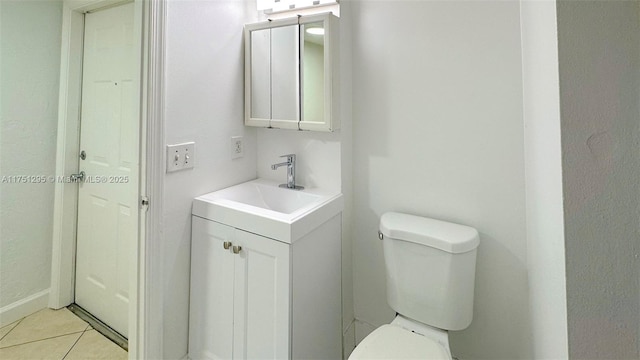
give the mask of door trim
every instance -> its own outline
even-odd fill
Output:
[[[140,208],[139,231],[135,270],[131,277],[131,295],[129,321],[129,359],[162,358],[162,280],[161,276],[162,256],[161,244],[162,196],[164,173],[164,122],[163,111],[164,89],[163,77],[164,67],[164,35],[166,0],[134,0],[134,24],[137,46],[141,51],[141,62],[139,70],[140,108],[140,183],[139,194],[149,198],[148,209]],[[56,309],[72,304],[74,298],[75,247],[78,185],[60,180],[78,171],[79,142],[84,23],[84,13],[128,2],[133,0],[64,0],[63,10],[56,167],[54,183],[55,191],[52,248],[51,290],[49,300],[49,307]]]

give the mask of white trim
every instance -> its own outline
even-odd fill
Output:
[[[84,17],[80,11],[76,11],[70,2],[64,2],[63,8],[59,104],[57,139],[56,178],[60,178],[78,171],[79,120],[80,116],[82,50],[82,33],[84,25]],[[75,265],[75,246],[77,202],[77,190],[76,185],[62,182],[55,182],[55,191],[53,229],[52,258],[51,293],[49,307],[56,309],[63,307],[71,303],[74,297],[74,288],[73,269]]]
[[[139,271],[138,305],[140,309],[136,320],[139,330],[137,334],[138,352],[135,358],[144,359],[163,359],[163,294],[162,265],[163,261],[162,242],[163,192],[165,155],[164,146],[164,61],[165,54],[164,31],[166,15],[166,0],[145,0],[145,45],[143,53],[143,99],[142,116],[148,120],[142,134],[146,139],[146,166],[144,182],[149,203],[148,212],[143,215],[146,219],[146,225],[140,229],[144,234],[141,238],[140,246]]]
[[[524,135],[525,222],[527,255],[528,304],[531,321],[529,328],[533,356],[538,359],[569,359],[569,340],[568,333],[565,238],[565,217],[563,197],[562,140],[560,87],[560,71],[558,57],[558,33],[557,0],[547,1],[520,1],[520,30]]]
[[[140,245],[144,243],[144,231],[140,231],[144,226],[146,220],[145,213],[145,209],[138,203],[138,229],[137,246],[134,246],[134,252],[133,257],[135,261],[133,268],[135,273],[131,275],[129,302],[128,331],[129,336],[128,343],[128,355],[129,359],[139,359],[140,348],[139,335],[144,331],[137,319],[144,315],[144,307],[140,307],[140,298],[142,294],[138,290],[146,279],[140,276],[140,259],[145,255]],[[144,155],[146,138],[143,134],[144,129],[146,128],[147,120],[143,115],[143,110],[144,101],[142,95],[146,84],[143,78],[144,67],[143,64],[146,43],[144,38],[145,30],[145,24],[144,20],[145,12],[145,3],[141,0],[134,0],[134,34],[136,48],[140,49],[139,68],[136,69],[136,74],[138,93],[140,97],[140,105],[138,114],[140,121],[138,130],[139,132],[139,162],[138,175],[139,179],[138,200],[146,192],[146,186],[142,180],[145,176],[146,164]]]
[[[162,281],[161,274],[162,254],[161,249],[162,197],[164,170],[163,148],[164,136],[163,112],[164,28],[166,0],[133,0],[135,4],[135,17],[134,24],[142,52],[140,95],[141,104],[140,151],[140,194],[148,197],[151,202],[147,213],[143,207],[140,212],[139,238],[136,257],[136,273],[132,278],[129,338],[129,359],[162,358]],[[115,0],[65,0],[63,10],[57,156],[56,163],[56,177],[63,177],[78,171],[79,134],[82,72],[82,42],[84,26],[84,13],[129,1]],[[49,296],[49,308],[59,308],[69,305],[74,299],[74,282],[77,192],[76,185],[56,182],[55,191],[51,289]]]
[[[40,310],[46,308],[49,297],[49,289],[44,290],[25,298],[8,305],[0,308],[0,327],[3,327]]]

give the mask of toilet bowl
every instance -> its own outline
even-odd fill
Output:
[[[348,359],[431,359],[452,360],[452,355],[449,347],[448,330],[462,330],[470,325],[472,317],[476,254],[479,243],[478,231],[470,227],[422,217],[392,212],[384,214],[380,221],[379,239],[383,241],[383,245],[387,279],[387,302],[398,313],[393,321],[376,329],[358,344]]]
[[[452,358],[448,341],[448,333],[444,330],[433,328],[406,318],[401,315],[397,315],[395,319],[389,324],[383,325],[375,330],[364,339],[354,350],[348,359],[418,359],[451,360]]]

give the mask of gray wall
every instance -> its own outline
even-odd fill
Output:
[[[636,1],[566,1],[558,1],[558,23],[563,171],[569,340],[569,354],[572,359],[639,359],[640,290],[639,286],[640,216],[640,148],[639,144],[640,120],[639,100],[640,70],[640,3]]]
[[[0,176],[49,176],[55,174],[56,135],[62,12],[62,1],[6,1],[0,2],[1,21],[0,110]],[[50,281],[54,186],[53,182],[37,183],[29,180],[25,183],[15,183],[1,182],[0,188],[0,308],[13,304],[50,287]]]

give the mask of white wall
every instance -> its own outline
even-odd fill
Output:
[[[560,129],[560,112],[556,10],[556,1],[521,1],[521,20],[523,63],[526,191],[527,227],[527,255],[533,351],[533,359],[568,359],[567,321],[565,277],[564,225],[562,197],[562,175]]]
[[[164,201],[165,211],[163,232],[164,254],[163,277],[165,281],[163,291],[164,316],[163,359],[181,359],[187,352],[190,264],[191,204],[194,197],[251,179],[256,178],[256,131],[243,126],[243,24],[254,21],[255,3],[233,0],[198,1],[172,0],[168,3],[166,37],[166,124],[165,131],[167,144],[196,141],[196,160],[194,169],[167,174],[165,180]],[[231,136],[244,135],[244,158],[231,160]]]
[[[569,339],[569,356],[576,359],[638,359],[640,355],[640,260],[640,144],[640,4],[636,1],[591,1],[587,2],[559,1],[557,6],[562,132],[562,149]]]
[[[271,164],[279,163],[285,160],[279,156],[286,154],[297,154],[296,183],[309,188],[315,187],[340,191],[341,187],[340,132],[329,133],[261,128],[258,132],[258,177],[272,179],[285,183],[287,179],[286,172],[286,167],[281,167],[276,170],[271,170]]]
[[[55,171],[56,134],[62,13],[62,1],[0,1],[1,25],[0,105],[1,111],[0,176],[31,175],[53,175]],[[10,184],[3,181],[0,190],[0,308],[6,308],[50,287],[52,213],[54,192],[53,183],[48,181],[43,184],[31,183]],[[42,306],[46,305],[46,297]]]
[[[376,326],[390,321],[395,315],[386,303],[384,266],[381,244],[377,237],[379,216],[388,211],[400,211],[469,225],[479,229],[481,240],[477,262],[474,320],[468,330],[450,333],[453,355],[463,359],[529,359],[533,357],[529,316],[525,216],[525,191],[521,56],[519,3],[510,1],[358,1],[353,3],[353,79],[354,149],[353,153],[354,217],[354,272],[355,314],[357,319]],[[368,332],[360,330],[358,340]]]

